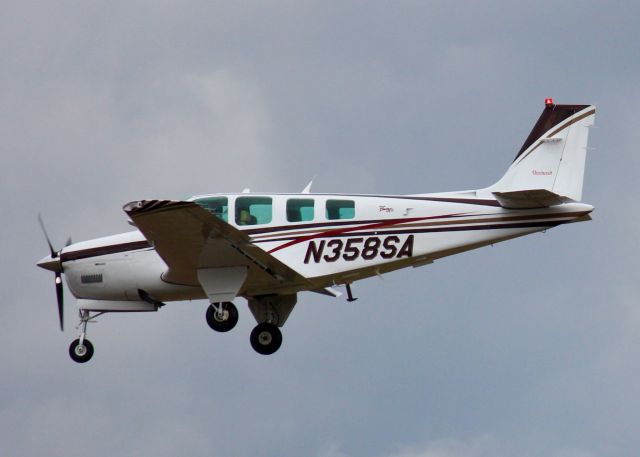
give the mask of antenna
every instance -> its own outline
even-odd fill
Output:
[[[310,182],[307,185],[302,191],[301,193],[304,194],[309,194],[313,183],[317,175],[314,175]]]

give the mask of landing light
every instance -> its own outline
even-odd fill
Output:
[[[546,106],[550,106],[554,104],[552,98],[546,98],[545,100],[545,104]]]

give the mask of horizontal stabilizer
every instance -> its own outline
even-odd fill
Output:
[[[500,192],[492,192],[501,206],[505,208],[517,209],[536,208],[541,208],[566,203],[572,201],[570,198],[564,197],[545,189],[535,189],[531,190],[527,190]]]

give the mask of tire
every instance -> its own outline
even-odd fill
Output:
[[[82,346],[80,346],[80,340],[78,339],[74,340],[71,344],[69,348],[69,354],[72,359],[73,360],[78,363],[85,363],[89,361],[92,357],[94,353],[94,349],[92,344],[89,340],[85,338]]]
[[[233,329],[236,325],[238,321],[238,311],[235,305],[231,302],[222,302],[223,311],[225,316],[221,320],[213,305],[211,305],[207,308],[206,315],[206,321],[210,328],[218,332],[227,332]]]
[[[269,355],[275,353],[280,347],[282,343],[282,335],[279,329],[276,325],[269,323],[260,323],[251,331],[250,340],[252,346],[255,351],[263,355]]]

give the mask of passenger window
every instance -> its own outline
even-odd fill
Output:
[[[272,199],[269,197],[237,197],[235,205],[235,220],[238,225],[253,225],[270,223],[272,219]]]
[[[330,220],[343,219],[353,219],[355,216],[355,202],[351,200],[327,200],[326,205],[326,218]]]
[[[194,202],[224,221],[227,222],[228,220],[228,197],[206,197],[204,198],[196,199]]]
[[[289,199],[287,202],[286,213],[287,217],[287,221],[291,222],[312,221],[314,218],[314,199]]]

